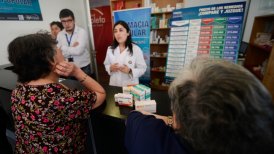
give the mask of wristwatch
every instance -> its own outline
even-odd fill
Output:
[[[171,116],[167,116],[167,125],[171,127],[172,127],[173,123],[173,117]]]

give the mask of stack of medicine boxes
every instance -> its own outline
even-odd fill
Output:
[[[151,98],[151,88],[141,84],[137,84],[139,85],[123,87],[123,93],[121,93],[115,94],[115,101],[120,105],[133,106],[133,102],[134,100],[135,110],[141,110],[153,113],[157,112],[156,111],[156,104],[155,100],[150,100]],[[132,102],[132,97],[133,99],[133,100]]]

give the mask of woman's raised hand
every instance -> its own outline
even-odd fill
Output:
[[[58,75],[65,76],[74,76],[75,74],[74,75],[75,71],[75,67],[76,68],[75,64],[67,61],[63,61],[59,63],[55,66],[55,68],[54,72],[58,74]]]

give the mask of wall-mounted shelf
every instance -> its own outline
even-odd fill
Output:
[[[149,57],[153,58],[166,59],[168,57],[161,56],[159,57],[155,56],[151,56]]]
[[[169,24],[169,20],[172,16],[172,12],[170,11],[166,11],[164,12],[152,12],[151,15],[151,22],[152,20],[151,27],[151,35],[153,39],[151,42],[150,47],[151,55],[150,59],[151,63],[151,68],[153,68],[162,67],[166,65],[167,55],[169,43],[170,29]],[[151,85],[152,89],[159,90],[168,90],[168,86],[161,86],[164,85],[165,77],[165,69],[160,71],[157,71],[153,69],[151,69]],[[161,11],[163,9],[161,8],[166,8],[168,4],[172,7],[176,7],[176,3],[182,3],[185,1],[181,0],[169,0],[168,2],[163,0],[151,0],[151,2],[156,4],[156,7],[159,7]],[[156,53],[160,55],[161,56],[154,56],[153,52],[154,53]],[[168,42],[166,43],[158,43],[159,42]],[[157,81],[155,84],[155,80]],[[161,39],[156,39],[159,38]]]
[[[168,43],[151,43],[151,45],[168,45]]]
[[[170,28],[168,27],[166,28],[153,28],[150,30],[170,30]]]

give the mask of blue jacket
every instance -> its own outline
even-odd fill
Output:
[[[126,128],[125,141],[125,145],[127,149],[130,154],[191,154],[193,153],[191,149],[187,144],[183,144],[184,140],[180,136],[176,134],[172,128],[168,126],[161,120],[157,119],[153,116],[150,115],[148,116],[136,111],[129,113],[127,121]]]

